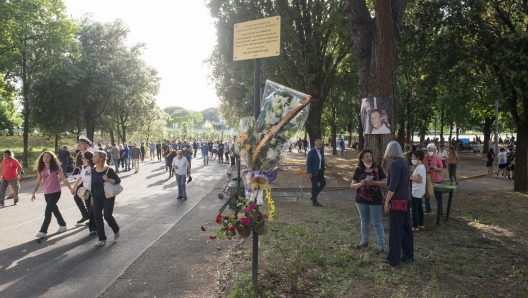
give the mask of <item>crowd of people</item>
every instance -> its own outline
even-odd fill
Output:
[[[76,223],[88,225],[89,236],[98,236],[98,241],[95,246],[105,246],[107,239],[104,228],[105,220],[114,233],[114,241],[120,237],[120,228],[112,214],[116,197],[106,198],[104,183],[119,184],[121,180],[117,173],[134,170],[138,174],[140,167],[140,161],[145,161],[145,157],[148,153],[152,162],[156,160],[165,162],[169,178],[175,176],[178,189],[178,199],[187,199],[186,185],[192,181],[191,170],[191,161],[199,149],[203,152],[204,165],[208,164],[209,158],[225,164],[234,163],[233,143],[229,140],[203,142],[199,139],[190,144],[186,141],[179,141],[149,142],[146,147],[144,142],[139,146],[131,141],[120,144],[108,144],[104,146],[100,143],[96,145],[84,136],[80,136],[74,153],[70,152],[70,148],[65,144],[56,156],[52,151],[44,151],[36,160],[33,169],[37,175],[32,195],[32,201],[36,200],[40,186],[43,185],[43,193],[46,204],[44,220],[36,238],[43,238],[48,237],[48,228],[54,216],[59,226],[57,233],[67,232],[67,225],[57,205],[62,195],[60,183],[65,184],[70,191],[81,214],[81,219]],[[9,197],[14,198],[14,206],[19,204],[20,175],[24,173],[23,168],[10,150],[5,150],[3,155],[0,188],[0,207],[5,206],[6,191],[10,192]]]
[[[366,148],[360,152],[358,158],[358,165],[352,177],[351,188],[356,190],[355,202],[360,217],[361,229],[361,241],[354,247],[361,249],[369,246],[371,222],[376,234],[376,247],[378,255],[385,252],[385,235],[382,218],[382,212],[389,213],[390,234],[388,256],[382,261],[393,266],[414,261],[414,241],[413,234],[425,229],[424,224],[424,215],[432,213],[430,194],[426,194],[427,178],[434,185],[439,185],[443,183],[442,172],[447,168],[450,185],[458,185],[457,172],[457,166],[460,161],[460,156],[454,146],[438,145],[434,143],[428,144],[423,152],[414,143],[410,143],[410,164],[405,158],[402,148],[398,142],[393,141],[389,143],[384,153],[382,161],[374,160],[372,151]],[[318,195],[325,186],[326,182],[324,175],[326,164],[324,156],[320,151],[325,143],[323,139],[315,140],[315,147],[309,151],[306,161],[306,173],[311,180],[312,185],[310,198],[314,207],[322,207],[318,200]],[[499,155],[495,156],[493,149],[488,152],[487,157],[488,176],[493,177],[514,180],[515,155],[514,146],[508,148],[501,148]],[[493,165],[496,159],[499,163],[497,173],[493,174]],[[441,201],[440,192],[434,192],[435,200]],[[439,213],[444,216],[443,209]]]

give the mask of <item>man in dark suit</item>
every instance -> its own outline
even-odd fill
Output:
[[[317,200],[317,196],[326,185],[326,181],[324,177],[324,173],[326,165],[320,151],[323,146],[323,142],[320,138],[315,141],[315,147],[310,150],[308,154],[306,162],[307,168],[307,173],[311,180],[312,185],[311,194],[311,199],[314,207],[323,207]]]

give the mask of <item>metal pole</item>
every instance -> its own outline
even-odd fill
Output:
[[[499,153],[498,146],[498,132],[499,128],[498,117],[498,107],[499,103],[498,102],[498,98],[496,98],[495,107],[495,142],[495,147],[494,152],[495,150],[495,156],[498,156],[498,151]]]
[[[258,58],[254,60],[254,115],[256,121],[260,114],[260,59]],[[258,284],[258,234],[253,230],[253,241],[252,264],[252,278],[253,286],[256,288]]]

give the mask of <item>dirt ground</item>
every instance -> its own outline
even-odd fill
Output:
[[[359,150],[348,149],[345,156],[332,155],[332,149],[325,149],[325,158],[328,165],[325,174],[327,182],[327,189],[336,188],[349,188],[352,176],[357,166]],[[308,177],[301,177],[301,172],[306,173],[306,156],[304,152],[300,153],[293,149],[292,152],[285,152],[281,161],[281,165],[278,170],[277,178],[273,183],[272,187],[275,189],[280,188],[298,188],[302,181],[303,186],[309,187],[310,183]],[[459,152],[460,160],[457,169],[457,176],[458,180],[463,180],[469,177],[484,175],[487,173],[486,162],[486,156],[482,154]],[[449,182],[448,172],[445,168],[442,173],[443,180]]]

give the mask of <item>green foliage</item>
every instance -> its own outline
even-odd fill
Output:
[[[335,81],[336,73],[351,53],[351,43],[345,13],[345,3],[341,1],[312,1],[303,5],[298,1],[231,1],[209,0],[208,4],[217,29],[218,40],[214,50],[207,62],[211,69],[210,79],[215,85],[220,101],[220,112],[229,125],[237,128],[240,118],[253,114],[253,60],[232,62],[233,24],[276,15],[281,15],[281,56],[261,59],[261,78],[271,80],[313,96],[307,123],[307,130],[314,140],[321,135],[322,128],[320,124],[323,105]]]

